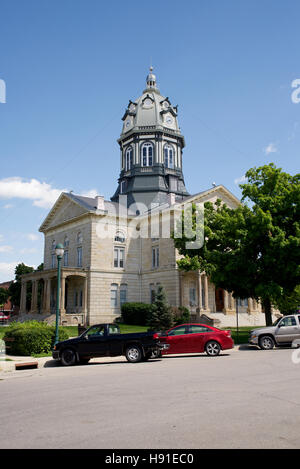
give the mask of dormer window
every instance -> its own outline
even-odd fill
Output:
[[[133,165],[133,149],[131,146],[127,148],[125,155],[125,170],[127,171],[131,169]]]
[[[149,142],[147,142],[143,144],[141,149],[142,161],[142,166],[152,166],[153,164],[153,144]]]
[[[114,239],[115,241],[116,242],[121,243],[125,243],[125,236],[123,232],[121,231],[117,231]]]
[[[164,157],[165,167],[173,169],[174,167],[174,151],[172,146],[168,144],[167,143],[164,147]]]

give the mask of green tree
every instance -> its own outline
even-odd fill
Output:
[[[1,287],[0,290],[0,308],[3,308],[9,297],[9,293],[7,289]]]
[[[173,316],[171,308],[167,302],[166,295],[163,287],[160,285],[157,292],[155,293],[155,297],[154,301],[152,305],[152,309],[150,318],[147,324],[151,330],[165,330],[170,328],[173,324]]]
[[[27,266],[23,263],[21,263],[16,266],[15,271],[15,278],[14,282],[12,282],[8,290],[11,301],[14,306],[20,306],[21,288],[21,276],[25,274],[30,273],[34,271],[34,267]],[[31,298],[31,294],[30,289],[28,289],[27,298],[27,303],[29,303]]]
[[[276,305],[282,314],[293,314],[300,310],[300,285],[298,285],[294,290],[294,291],[289,294],[283,295],[279,298],[276,301]]]
[[[299,224],[300,214],[300,174],[292,176],[271,164],[251,169],[246,173],[247,183],[240,186],[242,190],[242,203],[237,209],[231,209],[219,200],[214,204],[206,202],[204,215],[204,245],[198,249],[186,249],[188,240],[184,235],[181,239],[174,237],[175,246],[184,257],[178,263],[180,269],[206,271],[215,285],[232,292],[234,297],[260,299],[265,312],[267,326],[272,322],[271,307],[278,299],[290,294],[300,282],[300,228]],[[195,231],[203,227],[196,226],[196,207],[193,206],[191,224]],[[184,234],[184,217],[182,217],[181,223]]]

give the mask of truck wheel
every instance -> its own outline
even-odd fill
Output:
[[[259,338],[259,347],[263,350],[269,350],[273,349],[273,348],[275,344],[273,338],[269,336],[263,336]]]
[[[142,353],[140,349],[137,345],[132,345],[128,347],[127,348],[125,354],[127,361],[132,363],[136,363],[141,361],[142,357]]]
[[[65,366],[71,366],[75,364],[76,362],[76,356],[75,352],[71,349],[66,349],[62,351],[61,358],[61,363]]]
[[[218,356],[221,350],[220,344],[218,342],[214,341],[209,341],[205,346],[205,350],[208,356]]]

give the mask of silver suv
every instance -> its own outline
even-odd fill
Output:
[[[275,346],[291,345],[293,341],[297,339],[300,345],[300,314],[295,315],[290,315],[279,318],[273,325],[273,326],[256,329],[250,331],[249,343],[254,345],[258,345],[262,349],[267,350],[271,349]]]

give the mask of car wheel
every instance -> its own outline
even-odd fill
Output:
[[[275,344],[273,338],[269,336],[263,336],[259,338],[259,347],[263,350],[269,350],[273,349],[273,348]]]
[[[61,363],[65,366],[70,366],[75,364],[76,362],[76,355],[73,349],[66,349],[62,351],[61,358]]]
[[[126,350],[125,355],[128,362],[132,363],[136,363],[141,361],[142,359],[142,354],[141,350],[138,346],[134,345],[130,345]]]
[[[151,357],[153,359],[160,358],[162,357],[162,353],[160,349],[157,348],[157,349],[152,352]]]
[[[211,341],[207,343],[205,347],[205,350],[208,356],[217,356],[220,354],[221,348],[220,344],[218,342],[214,341]]]

